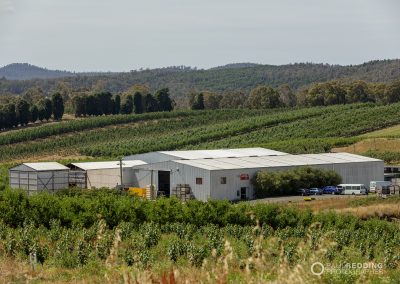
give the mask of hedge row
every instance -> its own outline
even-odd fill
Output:
[[[42,193],[31,196],[27,196],[25,192],[13,190],[6,190],[0,193],[0,219],[7,225],[13,227],[21,227],[27,221],[32,222],[37,226],[49,227],[54,220],[58,220],[63,227],[70,227],[79,226],[89,228],[102,218],[111,229],[122,222],[131,222],[137,224],[148,222],[159,224],[181,222],[201,226],[211,224],[222,226],[230,224],[235,225],[255,225],[256,219],[275,228],[283,228],[287,226],[308,225],[312,222],[312,214],[308,211],[300,211],[269,204],[262,204],[252,205],[248,203],[235,204],[225,201],[216,201],[202,202],[194,200],[183,204],[175,198],[161,199],[154,201],[147,201],[121,193],[104,190],[93,191],[72,190],[56,194]]]

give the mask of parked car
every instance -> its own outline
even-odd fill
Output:
[[[308,189],[304,189],[305,188],[301,189],[298,189],[297,192],[299,195],[304,196],[309,196],[310,194],[310,193]]]
[[[310,194],[313,195],[321,195],[323,194],[323,190],[320,188],[310,188],[309,191]]]
[[[341,192],[339,188],[335,186],[325,186],[323,189],[323,194],[340,194]]]

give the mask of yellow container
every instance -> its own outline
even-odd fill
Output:
[[[137,195],[137,196],[145,198],[146,196],[146,189],[144,188],[130,187],[132,188],[128,188],[128,190],[129,194],[133,195]]]

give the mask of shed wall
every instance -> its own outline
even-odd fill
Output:
[[[19,188],[31,191],[46,190],[50,191],[68,188],[69,183],[68,176],[68,171],[32,171],[28,171],[10,170],[10,186],[15,189]]]
[[[134,185],[135,186],[143,188],[151,184],[151,170],[143,169],[137,169],[133,171],[133,176],[132,181]],[[157,190],[158,188],[158,172],[157,170],[153,170],[153,183],[155,186]]]
[[[248,187],[247,195],[249,199],[254,198],[254,189],[251,182],[251,178],[254,177],[257,172],[262,171],[274,172],[296,168],[297,166],[288,166],[286,167],[274,167],[262,168],[244,169],[222,170],[215,170],[211,171],[211,176],[210,183],[211,193],[210,195],[212,199],[218,199],[235,200],[240,199],[240,195],[238,195],[238,191],[240,191],[241,187]],[[314,167],[333,170],[343,177],[343,183],[359,183],[368,186],[370,181],[375,180],[383,180],[384,175],[383,171],[384,165],[383,161],[371,161],[369,162],[348,163],[338,164],[312,165]],[[240,180],[240,174],[248,174],[250,178],[249,180]],[[226,184],[221,184],[221,177],[226,177]]]
[[[65,171],[43,171],[37,172],[37,190],[50,190],[50,191],[68,188],[69,184],[69,171],[67,170]]]
[[[286,170],[291,167],[270,167],[268,168],[257,168],[245,169],[223,170],[217,170],[211,171],[211,182],[210,186],[211,190],[211,198],[221,200],[237,200],[241,199],[241,193],[240,191],[242,187],[246,187],[246,193],[247,199],[254,199],[255,195],[254,188],[251,181],[258,171],[265,171],[272,172]],[[241,175],[248,175],[249,179],[241,179]],[[226,184],[221,184],[221,178],[226,178]]]
[[[341,175],[344,183],[358,183],[363,184],[368,187],[370,182],[374,180],[384,180],[384,161],[371,161],[369,162],[354,163],[338,164],[334,164],[333,168],[337,173]]]
[[[195,199],[203,201],[207,201],[210,197],[210,171],[177,163],[173,161],[166,161],[149,165],[147,165],[134,167],[134,171],[135,181],[139,187],[144,187],[150,184],[151,174],[151,168],[153,171],[153,182],[158,190],[158,171],[170,171],[170,190],[178,184],[189,184],[191,188],[192,193]],[[196,178],[202,178],[202,184],[196,184]]]
[[[9,175],[10,187],[14,189],[18,189],[19,188],[27,190],[37,190],[37,172],[26,172],[16,171],[10,170]]]
[[[95,188],[114,188],[121,183],[120,173],[120,169],[116,168],[117,169],[106,169],[90,170],[86,171],[87,175],[87,179],[86,183],[88,189]],[[132,168],[123,168],[123,182],[125,187],[133,186],[133,172]]]
[[[206,201],[211,198],[211,187],[210,189],[211,181],[211,172],[208,170],[193,167],[181,164],[174,163],[175,165],[171,174],[171,186],[175,187],[179,184],[189,184],[193,195],[195,199],[202,201]],[[196,178],[202,178],[202,184],[196,184]]]

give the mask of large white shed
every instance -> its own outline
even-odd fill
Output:
[[[121,185],[120,161],[107,161],[103,162],[90,162],[72,163],[67,166],[70,168],[70,185],[85,188],[115,188]],[[123,187],[129,187],[133,186],[137,183],[134,180],[132,167],[146,164],[145,162],[137,160],[122,161],[122,169]]]
[[[69,188],[68,187],[69,168],[63,165],[56,162],[42,162],[38,163],[25,163],[17,166],[9,170],[9,176],[10,184],[11,188],[19,188],[28,190],[28,192],[34,192],[44,190],[52,191]]]
[[[286,155],[249,157],[219,158],[210,159],[174,160],[133,167],[139,187],[150,183],[152,177],[154,186],[159,190],[171,192],[177,187],[183,184],[189,186],[191,193],[195,199],[206,201],[211,198],[229,200],[250,199],[254,198],[254,189],[251,180],[258,171],[277,171],[286,170],[302,166],[309,166],[333,170],[342,176],[343,183],[358,183],[368,185],[371,180],[383,180],[384,174],[384,161],[347,153],[326,153],[322,154]]]
[[[159,191],[168,196],[170,195],[171,189],[171,176],[175,167],[173,161],[185,161],[202,159],[215,161],[215,160],[223,158],[259,157],[270,156],[278,156],[289,155],[286,153],[259,147],[253,148],[218,149],[206,150],[189,150],[163,151],[153,152],[129,156],[124,158],[124,161],[139,160],[146,162],[148,165],[134,166],[134,178],[135,186],[145,187],[151,184],[155,185]],[[207,197],[202,198],[206,201]],[[196,169],[197,171],[201,171],[201,169]]]

